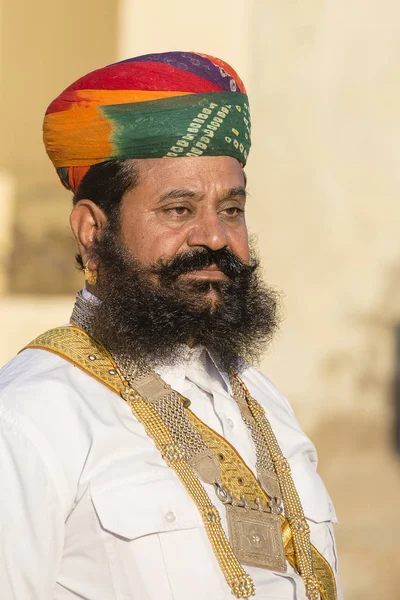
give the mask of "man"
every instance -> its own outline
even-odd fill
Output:
[[[44,144],[63,184],[75,193],[70,223],[78,245],[77,259],[86,279],[86,288],[78,294],[70,324],[41,335],[0,371],[0,420],[2,432],[0,454],[3,489],[1,496],[0,589],[4,599],[169,600],[223,600],[231,598],[336,600],[341,597],[337,583],[337,559],[332,527],[336,515],[316,468],[316,450],[300,428],[289,405],[267,378],[251,367],[274,332],[277,322],[277,296],[262,282],[254,252],[249,246],[245,221],[246,182],[243,170],[250,147],[250,115],[244,85],[230,66],[216,58],[193,53],[172,52],[139,57],[87,74],[69,87],[49,106],[44,123]]]

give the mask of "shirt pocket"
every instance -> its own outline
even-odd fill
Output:
[[[335,510],[331,499],[321,478],[315,468],[315,464],[303,457],[290,461],[293,479],[300,498],[304,513],[310,527],[311,542],[328,561],[336,576],[338,571],[336,546],[334,537],[333,524],[338,522]]]
[[[108,556],[117,599],[136,600],[188,600],[203,600],[207,597],[217,597],[221,589],[226,590],[226,584],[214,555],[197,508],[180,482],[170,473],[161,478],[139,482],[135,481],[116,482],[100,488],[92,487],[91,495],[101,534]]]

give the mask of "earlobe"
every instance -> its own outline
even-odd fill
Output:
[[[78,202],[74,207],[70,216],[70,225],[75,238],[84,263],[90,260],[93,267],[96,259],[93,255],[93,247],[96,239],[100,238],[107,224],[107,218],[103,210],[91,200],[83,199]]]

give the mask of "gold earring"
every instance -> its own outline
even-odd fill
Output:
[[[97,281],[98,273],[97,269],[93,270],[90,270],[89,266],[90,262],[90,258],[84,266],[83,272],[85,280],[87,281],[89,285],[94,286],[96,285]]]

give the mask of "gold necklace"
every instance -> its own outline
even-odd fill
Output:
[[[226,506],[229,535],[233,553],[245,565],[262,567],[281,572],[287,570],[280,526],[281,500],[282,495],[285,514],[291,530],[298,568],[310,600],[320,600],[320,587],[314,572],[309,527],[292,477],[289,463],[282,453],[273,431],[263,409],[251,395],[237,373],[230,374],[233,396],[239,407],[243,420],[250,430],[256,450],[258,479],[271,499],[266,507],[258,497],[255,502],[250,502],[245,498],[237,498],[223,485],[219,462],[193,427],[186,415],[184,405],[187,401],[167,384],[147,365],[137,365],[127,357],[112,357],[122,380],[128,384],[130,390],[121,394],[136,414],[135,403],[132,399],[140,399],[150,406],[168,432],[170,439],[167,450],[162,452],[163,457],[170,466],[177,460],[183,460],[203,482],[213,484],[218,498]],[[243,541],[257,528],[254,537],[266,540],[269,552],[247,552]],[[82,310],[85,301],[75,305],[71,321],[87,331],[88,327],[87,311]],[[219,515],[217,509],[209,502],[213,515]],[[247,591],[255,587],[251,580],[246,580],[250,587]]]
[[[37,348],[55,353],[64,359],[69,361],[125,399],[137,419],[144,427],[146,432],[153,440],[156,447],[179,479],[196,506],[203,521],[204,527],[223,574],[235,597],[240,598],[248,598],[255,593],[252,580],[246,573],[232,550],[221,524],[218,511],[212,504],[208,496],[181,449],[174,441],[162,420],[149,403],[132,389],[128,385],[119,375],[113,359],[106,349],[83,330],[76,326],[53,329],[44,333],[30,343],[26,348]],[[248,498],[262,497],[268,506],[269,499],[249,469],[235,450],[226,440],[203,423],[188,408],[187,413],[203,439],[221,461],[222,478],[228,488],[235,491],[236,497],[240,497],[244,490]],[[313,586],[313,580],[309,578],[307,584],[308,597],[316,600],[318,596],[317,585],[322,600],[337,600],[337,592],[335,576],[329,563],[317,549],[311,545],[315,574],[319,583]],[[280,515],[284,543],[288,562],[298,570],[300,570],[294,548],[292,529],[286,518]],[[243,384],[243,394],[247,393]]]
[[[252,422],[252,436],[260,443],[257,452],[257,473],[267,483],[269,489],[265,490],[270,497],[268,504],[263,498],[249,499],[243,496],[239,498],[226,488],[221,477],[221,467],[216,457],[192,424],[185,409],[190,403],[163,381],[158,374],[146,367],[142,370],[128,359],[124,359],[114,356],[116,367],[123,379],[151,405],[166,426],[176,446],[180,448],[186,460],[203,483],[212,484],[218,498],[225,506],[228,525],[228,535],[233,550],[242,565],[264,568],[279,572],[286,572],[287,566],[282,537],[280,515],[282,511],[282,504],[278,481],[272,461],[269,457],[268,449],[261,435],[257,438],[255,421],[251,414],[246,415],[246,423]],[[255,543],[248,543],[252,538]]]
[[[300,499],[292,478],[290,465],[286,458],[284,457],[271,426],[262,407],[250,394],[244,383],[236,373],[232,376],[238,381],[247,404],[262,434],[267,445],[274,464],[283,498],[286,518],[290,526],[299,572],[305,584],[307,594],[310,600],[317,600],[320,596],[320,586],[314,573],[312,551],[310,537],[310,529],[305,517]]]

